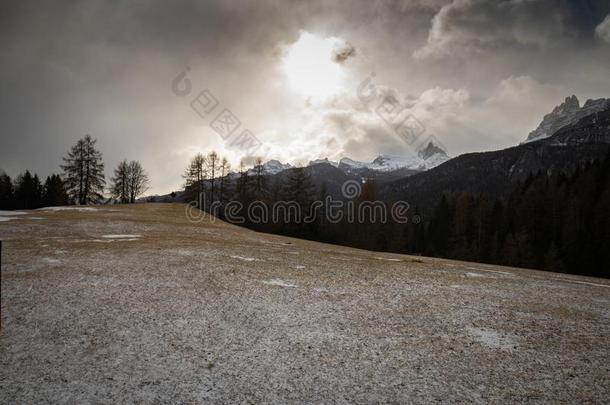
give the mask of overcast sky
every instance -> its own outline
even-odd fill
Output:
[[[434,135],[450,155],[508,147],[520,143],[542,118],[568,95],[576,94],[583,104],[587,98],[610,97],[610,6],[608,1],[514,0],[294,1],[52,1],[5,1],[0,12],[0,168],[13,176],[28,168],[44,176],[57,171],[67,149],[87,132],[97,139],[104,158],[107,176],[121,159],[139,159],[150,174],[153,194],[180,188],[183,170],[192,154],[215,149],[235,164],[248,153],[232,143],[246,128],[263,144],[255,154],[297,164],[321,157],[369,160],[380,154],[409,155],[414,151],[375,111],[384,97],[392,94],[425,129],[418,142]],[[226,140],[209,125],[226,107],[241,124]],[[201,98],[212,112],[200,115],[190,106],[193,100],[205,89],[212,98]],[[359,89],[375,89],[378,98],[370,100]],[[374,88],[359,86],[369,77]],[[191,87],[178,77],[184,71]]]

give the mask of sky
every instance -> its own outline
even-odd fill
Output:
[[[573,93],[580,99],[610,97],[610,3],[606,0],[420,0],[384,1],[330,0],[298,1],[176,1],[152,0],[148,1],[8,1],[0,12],[0,168],[13,177],[28,168],[42,176],[61,171],[59,166],[69,147],[86,134],[92,134],[103,154],[107,178],[122,159],[139,160],[152,178],[150,193],[164,193],[181,188],[183,171],[192,155],[213,150],[228,158],[235,169],[242,160],[248,165],[255,156],[300,165],[316,158],[370,160],[381,154],[410,157],[430,139],[443,146],[450,156],[509,147],[521,143],[551,109]]]

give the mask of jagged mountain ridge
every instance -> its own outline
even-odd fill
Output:
[[[416,156],[400,156],[383,154],[378,156],[370,162],[357,161],[347,157],[342,158],[339,162],[332,161],[327,158],[313,160],[309,162],[308,167],[320,164],[327,164],[337,168],[347,174],[361,174],[371,172],[386,172],[401,171],[409,174],[430,169],[448,160],[449,158],[445,151],[433,142],[429,142],[427,146],[419,151]],[[274,175],[294,167],[288,163],[283,163],[277,160],[269,160],[263,164],[263,173],[267,175]],[[256,170],[252,169],[248,172],[254,174]]]
[[[603,98],[594,100],[592,99],[587,100],[581,109],[579,99],[574,95],[564,99],[564,102],[554,108],[552,112],[544,116],[543,120],[536,129],[530,132],[525,142],[529,142],[550,137],[555,133],[562,128],[575,123],[581,119],[591,114],[605,110],[610,108],[610,99]]]

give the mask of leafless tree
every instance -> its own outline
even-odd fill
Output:
[[[137,198],[147,191],[149,187],[149,179],[148,175],[141,165],[139,161],[133,161],[129,162],[129,195],[131,203],[135,203],[136,198]]]
[[[263,176],[264,170],[263,161],[261,157],[257,157],[255,160],[254,170],[255,172],[255,192],[258,196],[261,193],[264,185],[263,182]]]
[[[187,188],[195,185],[199,197],[203,191],[203,181],[207,178],[206,167],[206,159],[201,153],[197,153],[191,160],[185,172],[184,177],[186,181],[186,186]]]
[[[113,198],[118,199],[122,203],[128,203],[130,199],[129,187],[130,183],[129,173],[130,169],[127,160],[122,160],[114,171],[114,175],[111,179],[112,183],[110,187],[110,192]]]
[[[132,161],[128,163],[126,159],[119,164],[115,170],[110,191],[113,197],[118,199],[122,203],[132,203],[148,189],[149,185],[149,177],[141,165],[138,161]]]
[[[215,192],[215,180],[217,173],[218,168],[219,170],[219,159],[218,155],[214,150],[208,154],[206,161],[207,165],[207,171],[210,177],[211,188],[210,199],[211,202],[214,202]]]
[[[224,185],[225,181],[225,177],[229,174],[230,168],[230,164],[227,159],[223,157],[221,161],[219,171],[220,169],[220,177],[219,194],[219,198],[222,204],[223,201],[225,189]]]

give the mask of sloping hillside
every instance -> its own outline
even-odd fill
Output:
[[[495,401],[605,402],[610,396],[610,284],[604,280],[437,259],[369,252],[253,232],[217,221],[194,224],[187,220],[183,204],[149,204],[81,209],[31,211],[0,223],[2,250],[2,330],[0,338],[0,403],[69,402],[226,402],[331,403]]]
[[[550,171],[568,173],[588,162],[598,159],[603,159],[610,147],[610,109],[583,118],[576,123],[563,128],[551,137],[502,150],[486,152],[465,154],[452,159],[428,171],[385,184],[381,194],[386,198],[407,200],[418,205],[421,210],[429,212],[437,204],[443,193],[449,192],[486,193],[495,197],[504,196],[512,190],[515,181],[524,180],[531,174]]]

